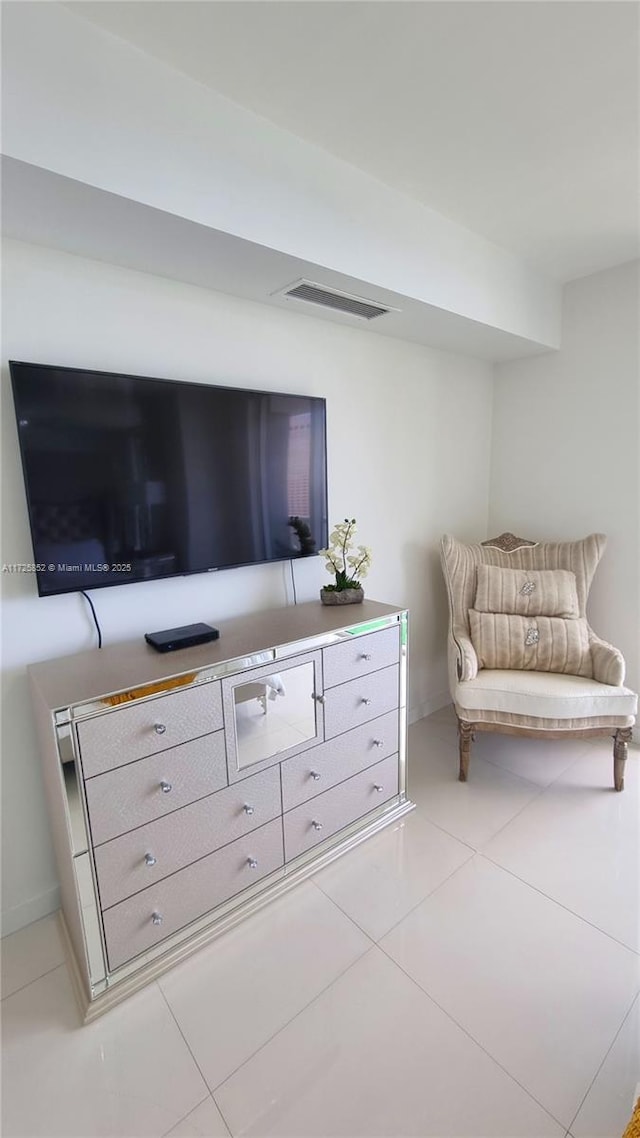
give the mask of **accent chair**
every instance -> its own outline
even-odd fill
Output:
[[[460,781],[467,781],[472,742],[476,732],[493,732],[555,739],[608,735],[613,736],[614,786],[618,792],[624,788],[624,768],[637,710],[637,695],[624,685],[625,664],[621,651],[599,638],[587,623],[586,610],[589,589],[607,541],[603,534],[593,534],[579,541],[532,541],[508,534],[477,544],[466,544],[446,534],[441,541],[441,559],[449,598],[450,620],[448,639],[449,682],[458,722]]]

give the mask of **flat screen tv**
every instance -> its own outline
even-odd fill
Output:
[[[10,361],[10,365],[39,594],[43,596],[314,555],[327,541],[326,406],[321,398]]]

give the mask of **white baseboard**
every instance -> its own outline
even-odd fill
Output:
[[[3,937],[17,931],[39,919],[59,909],[61,904],[60,887],[55,887],[46,893],[3,911],[1,919],[1,933]]]
[[[413,724],[419,720],[430,715],[436,711],[451,704],[451,696],[448,689],[432,696],[409,708],[407,718],[409,724]]]

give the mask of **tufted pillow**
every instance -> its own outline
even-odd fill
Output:
[[[531,615],[543,615],[551,617],[576,618],[580,615],[575,574],[568,570],[557,569],[537,570],[507,568],[486,564],[478,564],[475,609],[480,612]]]
[[[478,667],[489,669],[528,670],[562,673],[592,678],[593,674],[587,621],[583,618],[566,619],[555,617],[480,612],[470,608],[469,615],[471,639],[478,658]]]

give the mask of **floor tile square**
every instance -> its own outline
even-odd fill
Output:
[[[65,956],[58,923],[58,914],[54,913],[33,923],[14,933],[3,937],[0,943],[1,975],[0,993],[3,999],[54,969],[64,962]]]
[[[361,928],[375,941],[381,937],[473,854],[472,850],[422,817],[420,809],[416,809],[314,876],[314,882]]]
[[[407,1135],[417,1138],[562,1138],[564,1130],[391,962],[375,946],[219,1088],[216,1097],[233,1134],[287,1138],[396,1138]]]
[[[576,1138],[619,1138],[625,1129],[633,1113],[635,1104],[640,1096],[640,999],[636,999],[632,1008],[625,1020],[576,1117],[571,1124],[572,1135]]]
[[[82,1027],[65,965],[60,967],[6,999],[3,1004],[3,1079],[2,1138],[156,1138],[171,1128],[207,1095],[207,1089],[157,985],[150,986],[92,1023]]]
[[[625,791],[618,793],[613,789],[610,747],[592,747],[500,833],[484,845],[483,854],[634,950],[640,951],[640,782],[637,760],[628,758]]]
[[[568,1128],[594,1075],[638,989],[640,973],[638,956],[478,855],[460,869],[380,942],[380,946],[447,1012],[559,1121]]]
[[[476,849],[480,847],[496,834],[541,792],[540,787],[479,758],[472,762],[468,782],[458,782],[458,750],[455,729],[444,726],[448,739],[427,721],[420,721],[409,729],[408,795],[420,808],[422,815],[453,836]]]
[[[364,952],[368,950],[372,942],[312,883],[307,881],[233,929],[158,981],[162,990],[195,1057],[211,1091]]]
[[[574,763],[589,752],[588,741],[567,739],[561,741],[536,738],[522,738],[491,733],[478,732],[472,746],[470,773],[476,758],[480,758],[542,787],[550,785]]]

